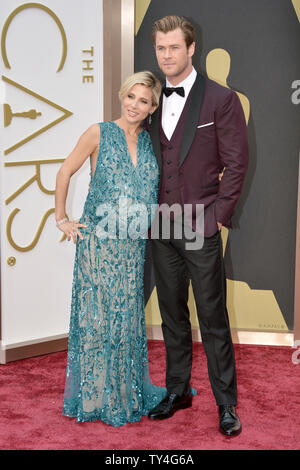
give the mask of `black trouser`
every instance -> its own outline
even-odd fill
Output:
[[[217,404],[229,404],[236,405],[237,399],[235,361],[227,310],[226,305],[226,280],[224,266],[221,234],[219,230],[214,236],[204,239],[203,248],[196,250],[187,250],[185,246],[185,238],[175,239],[171,235],[169,239],[151,239],[151,247],[155,278],[162,323],[162,328],[166,349],[166,386],[168,391],[182,395],[188,391],[192,365],[192,337],[188,306],[188,286],[191,279],[203,345],[206,353],[210,381]]]

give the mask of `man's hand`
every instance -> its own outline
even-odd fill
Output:
[[[227,168],[224,167],[222,172],[220,173],[219,173],[218,177],[219,181],[221,181],[225,170]]]
[[[220,173],[218,177],[219,179],[219,181],[221,181],[225,170],[226,168],[224,167],[222,172]],[[221,222],[217,222],[218,228],[220,232],[222,228],[222,224]]]

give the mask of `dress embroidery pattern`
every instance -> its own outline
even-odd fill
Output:
[[[150,204],[157,204],[158,179],[159,177],[157,164],[148,133],[144,129],[139,133],[137,145],[137,167],[133,165],[128,149],[124,131],[115,122],[102,122],[100,126],[101,139],[96,167],[90,186],[80,223],[85,223],[88,228],[80,228],[84,240],[77,238],[73,276],[68,354],[63,411],[63,415],[77,418],[77,422],[99,420],[114,426],[120,426],[128,422],[138,421],[163,399],[167,389],[153,385],[149,377],[147,344],[144,305],[144,289],[143,284],[146,237],[120,237],[119,202],[121,197],[133,204],[144,204],[149,213]],[[103,223],[106,214],[98,210],[106,204],[114,208],[118,221],[115,238],[100,236],[106,229]],[[135,222],[137,214],[131,211],[127,223]],[[140,228],[141,232],[146,233],[151,221],[149,216],[146,226]]]

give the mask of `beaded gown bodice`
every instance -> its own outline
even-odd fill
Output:
[[[134,167],[128,148],[124,131],[114,122],[100,123],[100,143],[97,163],[80,221],[88,227],[80,230],[84,240],[77,238],[73,277],[68,354],[63,414],[70,417],[77,417],[77,421],[90,421],[98,419],[115,426],[139,420],[164,397],[167,389],[153,385],[149,377],[144,304],[144,265],[147,230],[151,222],[149,211],[151,204],[156,204],[158,187],[158,168],[149,135],[144,129],[138,134],[137,149],[137,166]],[[148,211],[148,217],[140,218],[140,209],[145,206]],[[125,201],[127,205],[126,221],[124,221],[124,211],[119,209]],[[131,227],[131,234],[125,235],[125,225]]]
[[[113,122],[105,122],[100,124],[101,132],[101,140],[97,162],[94,174],[91,180],[90,189],[85,204],[83,214],[80,221],[88,226],[87,231],[94,232],[101,231],[103,224],[100,223],[106,208],[105,203],[109,209],[114,209],[117,217],[117,229],[119,226],[119,207],[123,207],[127,198],[127,205],[144,204],[149,208],[151,204],[157,204],[158,180],[158,168],[150,137],[147,131],[143,129],[138,135],[137,142],[137,164],[135,168],[130,155],[128,149],[124,130]],[[132,217],[133,211],[127,214],[128,218]],[[114,215],[114,211],[107,215],[112,218]],[[127,224],[130,226],[130,219]],[[104,219],[109,220],[107,216]],[[124,229],[122,233],[124,237]]]

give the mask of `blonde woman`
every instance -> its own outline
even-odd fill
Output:
[[[166,389],[154,386],[150,380],[148,370],[148,356],[145,326],[143,281],[145,246],[150,218],[139,219],[144,209],[157,202],[159,171],[149,135],[142,127],[142,123],[158,106],[161,89],[158,79],[149,71],[134,74],[127,79],[119,93],[122,104],[122,115],[118,120],[91,125],[80,138],[74,149],[64,162],[57,175],[56,194],[56,218],[58,228],[76,243],[76,249],[73,278],[68,356],[63,411],[63,415],[77,418],[77,422],[99,420],[114,426],[119,426],[129,422],[139,421],[152,407],[157,405],[166,393]],[[79,221],[68,221],[65,213],[65,205],[70,178],[82,165],[89,155],[91,166],[91,181],[82,216]]]

